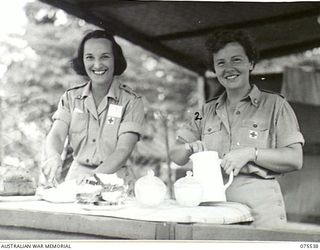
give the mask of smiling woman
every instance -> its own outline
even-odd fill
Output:
[[[143,104],[140,96],[124,85],[120,83],[116,76],[122,74],[126,68],[126,62],[121,49],[114,39],[113,35],[103,30],[94,30],[85,35],[79,46],[77,57],[72,60],[74,69],[77,73],[88,77],[89,81],[66,91],[60,99],[58,109],[53,116],[54,123],[46,141],[46,154],[47,160],[43,170],[48,182],[52,183],[58,170],[62,164],[60,156],[67,136],[73,149],[74,159],[67,175],[66,180],[76,179],[78,182],[97,173],[116,173],[126,181],[130,181],[129,171],[124,166],[134,147],[141,135],[144,116]]]
[[[279,184],[276,177],[283,173],[299,170],[302,166],[302,146],[304,142],[296,117],[289,103],[280,95],[259,90],[255,84],[250,83],[249,76],[256,62],[257,54],[251,38],[246,32],[242,31],[223,30],[216,33],[208,40],[207,46],[218,80],[225,89],[223,94],[207,102],[198,112],[200,119],[193,116],[183,130],[178,131],[178,138],[177,145],[171,150],[171,157],[177,164],[184,164],[193,153],[206,150],[217,151],[222,160],[221,165],[225,175],[235,174],[234,180],[226,192],[227,200],[242,203],[251,207],[254,218],[253,225],[259,227],[276,227],[283,226],[286,221],[286,213],[283,199]]]

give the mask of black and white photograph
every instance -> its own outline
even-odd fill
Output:
[[[0,248],[15,249],[35,248],[42,249],[85,249],[89,247],[97,249],[130,247],[130,242],[138,248],[169,248],[220,247],[254,249],[281,245],[283,249],[319,249],[320,238],[320,1],[174,1],[42,0],[9,0],[0,2]]]

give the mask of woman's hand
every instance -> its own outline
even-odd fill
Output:
[[[194,142],[189,143],[185,144],[188,146],[185,146],[190,148],[188,149],[192,152],[190,153],[195,153],[205,151],[207,150],[205,143],[202,141],[199,140]]]
[[[237,149],[232,151],[228,153],[223,157],[221,162],[221,166],[229,176],[233,170],[234,176],[237,176],[242,168],[250,161],[254,160],[255,153],[255,149],[253,148],[240,148],[242,149]]]
[[[62,168],[62,160],[60,155],[59,154],[55,154],[55,155],[48,158],[44,163],[42,167],[42,172],[45,176],[47,183],[45,184],[53,186],[55,185],[55,176],[58,170]]]

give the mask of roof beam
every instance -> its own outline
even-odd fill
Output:
[[[183,54],[162,44],[163,41],[186,37],[185,38],[199,35],[206,34],[217,28],[252,28],[271,24],[275,24],[283,22],[288,22],[302,18],[317,16],[320,12],[320,5],[315,3],[307,3],[311,8],[306,10],[289,14],[286,14],[275,17],[263,18],[257,20],[219,26],[212,28],[206,28],[199,31],[189,31],[152,37],[145,35],[129,26],[119,20],[115,20],[105,15],[100,17],[96,16],[90,3],[112,5],[115,1],[92,1],[87,3],[83,0],[76,1],[72,4],[70,0],[39,0],[41,1],[62,9],[70,14],[83,19],[102,28],[109,29],[116,35],[124,38],[152,52],[168,59],[198,74],[203,74],[206,69],[206,66],[203,58],[192,58],[191,56]],[[269,58],[305,51],[303,50],[320,47],[320,38],[316,39],[310,39],[306,41],[285,45],[279,45],[277,47],[262,49],[260,52],[261,58]],[[95,9],[99,12],[98,5]]]
[[[190,31],[179,32],[161,35],[152,37],[156,40],[166,41],[178,39],[192,37],[209,34],[213,31],[219,29],[244,29],[253,28],[265,25],[270,25],[283,22],[287,22],[308,17],[317,16],[320,14],[320,9],[319,5],[311,4],[310,9],[293,13],[285,14],[271,17],[252,20],[243,22],[233,23],[225,25],[216,26]]]

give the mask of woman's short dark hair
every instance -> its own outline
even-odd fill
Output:
[[[76,73],[80,75],[87,76],[83,60],[84,46],[86,42],[90,39],[99,38],[103,38],[107,39],[111,41],[113,50],[114,58],[114,75],[121,75],[125,70],[127,66],[127,63],[123,55],[123,54],[122,50],[120,46],[115,40],[113,34],[110,33],[104,30],[95,30],[86,34],[83,38],[78,48],[77,55],[71,62],[72,66]]]
[[[246,54],[249,60],[253,65],[254,66],[258,59],[258,51],[255,45],[253,37],[247,32],[243,30],[217,30],[217,31],[210,35],[209,39],[206,42],[206,47],[209,53],[209,57],[208,59],[210,67],[210,68],[214,70],[213,59],[213,54],[216,53],[223,48],[229,43],[236,42],[240,44],[243,47]]]

